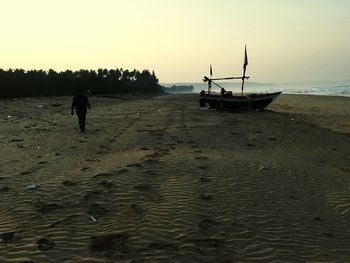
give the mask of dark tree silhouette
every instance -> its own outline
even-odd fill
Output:
[[[129,93],[161,93],[162,89],[154,72],[150,73],[148,70],[138,71],[135,69],[132,71],[126,70],[122,69],[99,69],[96,71],[83,69],[76,71],[67,70],[61,72],[57,72],[52,69],[47,71],[39,70],[32,70],[26,71],[22,69],[6,70],[0,69],[0,98],[22,97],[45,96],[61,96],[74,94],[78,89],[82,89],[94,95]]]

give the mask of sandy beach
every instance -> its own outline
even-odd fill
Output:
[[[0,101],[0,262],[266,262],[350,262],[350,98],[320,96],[282,95],[263,112],[223,112],[199,108],[197,95],[129,96],[112,98],[90,97],[92,109],[87,116],[87,132],[81,135],[76,117],[70,115],[71,97],[49,98],[30,98]]]

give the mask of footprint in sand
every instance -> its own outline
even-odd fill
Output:
[[[173,146],[169,146],[170,151],[171,150],[175,150],[177,148],[176,145],[171,145]]]
[[[144,220],[144,215],[147,210],[143,208],[143,207],[136,204],[133,204],[130,206],[133,211],[143,220]]]
[[[11,142],[22,142],[24,140],[19,138],[17,139],[12,139]]]
[[[344,172],[350,173],[348,172],[350,172],[350,168],[346,167],[341,167],[340,169]]]
[[[152,243],[147,247],[151,250],[155,250],[172,251],[178,251],[178,247],[172,244],[153,243]]]
[[[214,248],[216,249],[222,246],[223,242],[222,240],[216,239],[193,239],[188,241],[191,243],[193,243],[202,248]]]
[[[111,153],[107,151],[97,151],[99,152],[95,153],[99,155]]]
[[[113,187],[113,183],[110,181],[105,180],[101,182],[100,181],[99,185],[104,187],[108,189],[112,188]]]
[[[10,243],[12,243],[14,241],[15,233],[16,232],[5,232],[7,233],[2,233],[0,236],[2,240],[3,240],[5,244]]]
[[[149,170],[145,171],[142,173],[149,175],[156,175],[159,173]]]
[[[10,191],[10,187],[9,187],[5,186],[7,187],[2,187],[0,188],[0,192],[9,192]]]
[[[28,175],[32,173],[32,172],[28,170],[29,171],[24,171],[19,174],[21,175]]]
[[[95,191],[90,191],[85,194],[83,198],[84,201],[89,201],[94,199],[98,197],[98,195],[102,194],[103,192],[99,190],[93,190]]]
[[[198,156],[200,157],[195,157],[196,160],[209,160],[209,158],[205,156]]]
[[[85,161],[94,163],[95,162],[100,162],[100,160],[96,158],[97,159],[88,158],[86,159],[85,160]]]
[[[39,201],[39,202],[35,204],[36,210],[40,212],[41,213],[47,213],[61,208],[63,207],[59,205],[54,203],[45,203],[41,201]]]
[[[218,222],[211,220],[207,220],[209,219],[205,220],[204,220],[198,225],[199,227],[200,228],[205,230],[211,227],[219,226],[220,224]]]
[[[199,182],[204,183],[210,182],[210,179],[209,179],[205,177],[201,177],[200,179],[199,177]]]
[[[128,170],[126,169],[120,169],[119,171],[118,169],[118,174],[127,174],[128,172]]]
[[[140,150],[145,151],[151,150],[150,149],[146,147],[142,147],[141,149],[140,147]]]
[[[240,222],[234,221],[233,223],[232,221],[231,227],[238,228],[242,228],[246,229],[247,227],[245,224]]]
[[[44,251],[48,251],[52,249],[55,245],[55,242],[53,241],[51,241],[45,238],[42,238],[36,242],[38,246],[39,250]]]
[[[200,194],[200,198],[205,201],[210,201],[214,198],[212,196],[205,194],[201,195]]]
[[[96,203],[93,203],[89,205],[88,214],[94,217],[96,217],[106,214],[106,213],[110,211],[109,210],[105,208],[100,204]]]
[[[134,189],[141,191],[151,191],[151,186],[149,184],[145,183],[142,183],[136,186],[134,186]]]
[[[161,162],[159,160],[155,159],[148,159],[144,161],[144,163],[151,164],[158,164]]]
[[[321,222],[322,220],[322,218],[318,217],[314,217],[313,220],[316,221]]]
[[[100,173],[102,174],[97,174],[92,177],[96,179],[98,178],[103,177],[109,177],[113,175],[112,173]]]
[[[90,250],[94,252],[107,252],[112,253],[116,252],[123,253],[127,253],[128,251],[128,243],[127,243],[129,236],[127,233],[113,233],[111,234],[107,234],[96,236],[91,237],[91,241]]]
[[[334,236],[334,234],[330,232],[326,231],[324,231],[323,234],[325,236],[328,238],[333,238]]]
[[[68,181],[64,181],[61,183],[65,186],[70,187],[74,186],[78,184],[78,182]]]

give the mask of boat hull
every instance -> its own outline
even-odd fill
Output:
[[[268,106],[272,102],[283,92],[274,92],[276,93],[253,94],[249,94],[242,96],[226,95],[222,96],[218,94],[201,94],[199,100],[200,107],[205,107],[209,104],[209,108],[218,109],[233,109],[231,110],[240,109],[257,109],[261,110]]]

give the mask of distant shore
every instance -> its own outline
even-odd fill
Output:
[[[283,91],[284,94],[293,94],[310,95],[333,96],[350,96],[350,80],[346,80],[342,81],[310,81],[306,82],[284,83],[271,83],[253,82],[249,81],[245,82],[245,91],[248,93],[257,93],[269,91],[270,92]],[[178,85],[192,85],[194,88],[194,92],[198,93],[202,90],[207,90],[207,83],[201,82],[196,83],[160,83],[165,86]],[[229,91],[232,91],[233,93],[240,92],[241,88],[241,84],[238,80],[238,82],[220,82],[219,84]],[[212,87],[212,90],[220,92],[218,91],[220,90],[216,87]]]
[[[137,262],[218,262],[349,262],[350,182],[350,98],[296,95],[282,95],[264,111],[223,112],[199,108],[197,94],[178,95],[113,97],[90,97],[92,110],[87,113],[87,133],[80,134],[76,117],[70,115],[71,97],[26,98],[2,100],[0,104],[0,200],[0,262],[112,262],[116,261]]]

